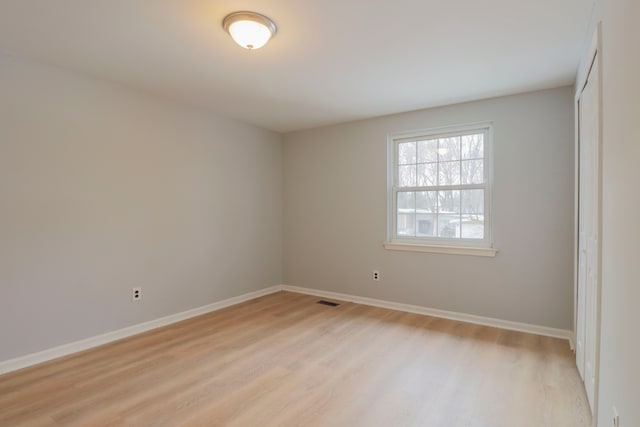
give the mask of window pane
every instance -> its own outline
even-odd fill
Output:
[[[460,238],[460,215],[440,214],[438,217],[438,237],[451,238]]]
[[[439,162],[439,185],[460,185],[460,161],[453,161],[451,162]]]
[[[480,215],[484,214],[484,189],[476,189],[472,190],[461,190],[461,212],[464,214],[473,214]]]
[[[470,215],[462,214],[461,231],[461,237],[471,239],[484,239],[484,215]]]
[[[411,187],[416,186],[416,165],[408,165],[404,166],[398,166],[398,187]]]
[[[443,138],[439,139],[438,153],[439,155],[439,161],[444,161],[459,160],[461,148],[460,143],[460,137],[451,137],[449,138]]]
[[[416,142],[415,141],[411,142],[398,143],[398,165],[416,163]]]
[[[463,160],[461,163],[461,184],[482,184],[484,181],[484,164],[483,160]]]
[[[458,214],[460,211],[460,190],[450,190],[446,191],[438,191],[438,213],[454,213]]]
[[[428,163],[426,164],[418,164],[417,167],[418,182],[418,186],[430,186],[437,185],[438,169],[438,163]]]
[[[417,145],[418,155],[418,163],[438,162],[438,139],[433,139],[435,140],[418,141]]]
[[[397,192],[397,217],[396,221],[397,229],[396,231],[398,235],[409,236],[415,236],[415,192]]]
[[[416,192],[416,210],[420,213],[437,213],[438,191],[423,191],[421,192]]]
[[[416,231],[416,235],[422,237],[437,237],[437,214],[424,214],[418,213],[416,223],[417,227]]]
[[[461,227],[461,238],[484,239],[484,189],[476,189],[474,190],[462,190],[461,193],[462,218]]]
[[[397,192],[397,206],[398,210],[415,210],[415,192]]]
[[[479,159],[484,157],[484,134],[477,134],[471,135],[462,136],[462,159]]]

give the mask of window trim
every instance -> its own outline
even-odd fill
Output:
[[[385,249],[392,250],[414,252],[443,253],[443,254],[470,255],[488,257],[495,257],[497,250],[494,248],[489,247],[457,246],[447,246],[439,245],[393,242],[384,242],[383,245]]]
[[[492,121],[460,125],[391,133],[387,137],[387,208],[388,212],[387,229],[387,240],[384,244],[385,249],[409,251],[447,253],[467,255],[494,256],[497,251],[493,249],[492,216],[493,152],[493,130]],[[420,139],[430,139],[456,135],[470,134],[484,132],[484,184],[465,185],[466,188],[474,187],[484,189],[485,238],[481,240],[476,239],[419,237],[398,236],[396,232],[397,220],[397,194],[401,187],[396,187],[396,181],[398,174],[398,143]],[[432,186],[430,190],[460,189],[460,186]],[[402,187],[402,191],[425,191],[424,185],[417,187]]]

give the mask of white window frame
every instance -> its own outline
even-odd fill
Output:
[[[471,124],[388,134],[387,141],[388,177],[388,221],[387,240],[384,244],[385,249],[398,250],[484,256],[495,256],[497,251],[492,247],[492,175],[493,131],[491,122]],[[421,191],[450,190],[454,189],[484,189],[484,239],[478,239],[398,236],[397,231],[397,192],[402,191]],[[484,136],[483,149],[484,184],[438,186],[398,187],[398,143],[421,140],[465,135],[483,132]]]

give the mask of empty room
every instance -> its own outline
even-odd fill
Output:
[[[269,426],[640,427],[640,310],[639,215],[640,149],[640,3],[635,0],[415,1],[48,0],[0,0],[0,426]]]

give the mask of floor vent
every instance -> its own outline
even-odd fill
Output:
[[[317,304],[325,305],[333,307],[336,307],[340,305],[340,304],[328,301],[322,300],[318,301],[317,300]]]

